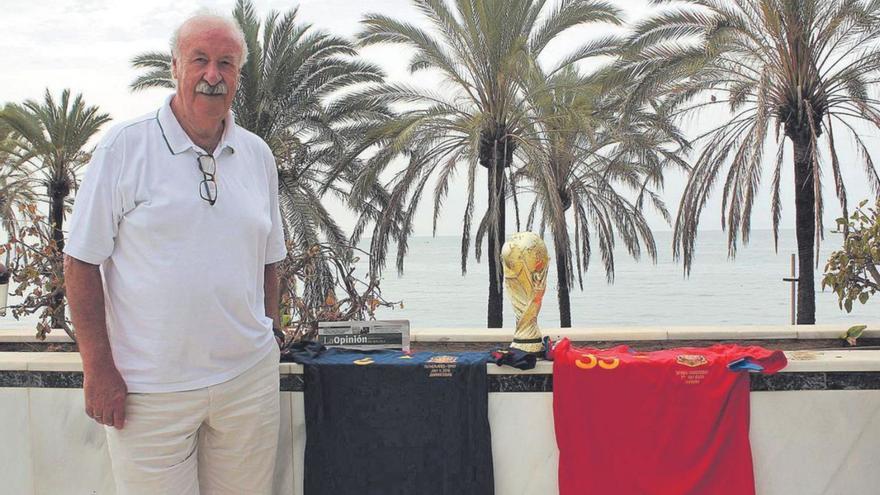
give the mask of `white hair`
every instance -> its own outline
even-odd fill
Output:
[[[183,22],[174,32],[170,41],[171,54],[173,58],[179,59],[180,51],[180,36],[182,29],[191,23],[200,22],[211,22],[221,24],[227,28],[234,39],[238,42],[241,47],[241,56],[239,62],[239,67],[241,67],[246,63],[248,56],[248,50],[245,36],[243,31],[238,22],[232,18],[202,10],[198,12]]]

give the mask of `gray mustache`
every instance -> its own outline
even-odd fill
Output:
[[[228,88],[225,82],[221,81],[212,86],[202,79],[197,85],[195,89],[196,92],[208,95],[224,95],[228,93]]]

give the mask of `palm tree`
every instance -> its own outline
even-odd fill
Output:
[[[23,168],[15,166],[7,153],[2,150],[11,148],[12,142],[7,142],[12,130],[0,120],[0,226],[6,233],[8,238],[12,239],[17,237],[18,223],[18,213],[20,209],[34,203],[36,199],[33,189],[32,181]]]
[[[0,162],[0,226],[5,232],[10,240],[18,237],[18,213],[21,209],[33,204],[36,200],[31,180],[24,171],[7,163]]]
[[[393,181],[390,209],[402,212],[403,225],[395,234],[392,224],[396,217],[378,222],[374,230],[372,250],[377,259],[372,269],[381,271],[389,242],[393,237],[398,243],[397,270],[402,270],[407,238],[412,233],[412,219],[428,181],[436,174],[434,190],[434,227],[452,178],[462,165],[467,165],[468,201],[463,221],[461,264],[465,274],[474,209],[474,181],[478,164],[487,170],[489,200],[483,223],[488,240],[489,288],[487,323],[489,327],[502,327],[502,274],[499,261],[501,246],[505,238],[506,198],[509,193],[508,178],[524,111],[517,74],[532,60],[537,58],[557,35],[577,25],[595,22],[619,23],[618,10],[606,2],[595,0],[574,0],[559,2],[551,9],[541,0],[413,0],[413,4],[434,29],[429,31],[384,15],[372,14],[363,19],[364,28],[359,37],[361,44],[399,43],[416,50],[409,67],[411,71],[434,70],[452,90],[452,95],[444,96],[402,85],[386,85],[359,92],[360,98],[407,106],[400,116],[378,129],[376,134],[384,137],[383,146],[367,164],[367,177],[377,177],[396,157],[404,156],[409,162]],[[593,55],[588,47],[573,51],[568,63]],[[479,261],[481,245],[478,241],[474,247]]]
[[[88,106],[80,94],[71,100],[69,89],[63,90],[60,100],[56,101],[47,88],[43,101],[28,100],[22,104],[8,104],[0,114],[0,119],[12,132],[3,151],[7,153],[14,168],[24,169],[39,184],[45,187],[49,208],[49,224],[55,252],[60,254],[64,248],[64,237],[63,226],[68,198],[77,185],[77,171],[87,163],[89,155],[83,148],[101,127],[112,119],[96,106]],[[55,296],[53,306],[52,327],[63,327],[64,315],[63,293]],[[61,272],[59,265],[57,272]]]
[[[880,179],[857,124],[880,128],[880,102],[870,95],[869,88],[877,82],[880,65],[880,2],[857,0],[692,0],[688,4],[668,6],[639,24],[631,38],[625,76],[639,81],[631,90],[634,101],[655,93],[669,110],[682,115],[726,105],[730,119],[696,138],[704,145],[688,179],[675,224],[674,254],[683,259],[686,273],[691,269],[699,217],[717,180],[723,180],[722,227],[728,231],[728,253],[734,257],[740,235],[747,244],[754,201],[761,182],[765,153],[771,131],[777,148],[773,165],[771,212],[775,243],[778,247],[778,227],[781,214],[780,181],[786,139],[792,146],[799,269],[797,324],[815,324],[814,254],[823,236],[823,209],[820,141],[825,138],[836,194],[846,218],[847,198],[834,132],[847,131],[855,142],[867,180],[875,194],[880,195]]]
[[[374,181],[362,202],[351,202],[348,194],[351,183],[358,177],[362,165],[358,156],[372,144],[365,137],[376,122],[392,115],[384,106],[367,101],[341,98],[339,93],[352,85],[382,81],[384,76],[380,69],[355,58],[356,51],[351,42],[313,28],[310,24],[298,22],[296,8],[282,14],[270,12],[261,23],[250,1],[238,0],[233,15],[244,32],[249,52],[247,62],[242,69],[239,87],[233,103],[237,124],[255,133],[268,143],[276,159],[279,175],[280,202],[285,229],[294,251],[305,252],[326,240],[343,254],[350,241],[325,206],[324,195],[332,194],[366,218],[378,218],[387,194]],[[132,60],[134,68],[145,70],[131,85],[133,91],[154,87],[174,88],[171,76],[171,53],[152,52],[139,55]],[[322,302],[334,285],[331,266],[325,262],[306,283],[306,296]]]
[[[531,230],[537,215],[542,237],[548,225],[553,235],[558,279],[557,287],[561,327],[571,327],[570,291],[576,267],[579,287],[583,290],[583,273],[587,270],[592,251],[591,234],[597,239],[608,282],[613,282],[615,238],[620,238],[631,256],[638,260],[643,246],[652,260],[656,260],[656,245],[642,207],[646,198],[664,218],[669,218],[664,203],[650,187],[662,187],[663,173],[669,164],[687,167],[670,143],[686,149],[687,144],[664,118],[655,113],[635,112],[621,116],[621,93],[602,84],[605,69],[583,77],[572,65],[546,75],[536,64],[525,80],[529,123],[519,142],[525,165],[512,177],[516,183],[524,185],[518,189],[535,195],[529,210],[526,229]],[[570,210],[574,231],[574,257],[571,248],[571,233],[566,216]]]

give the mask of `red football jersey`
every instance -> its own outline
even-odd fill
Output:
[[[755,493],[749,434],[749,372],[733,370],[742,367],[766,373],[776,372],[786,365],[784,353],[760,348],[721,344],[703,348],[681,348],[647,352],[636,352],[623,345],[609,349],[576,348],[565,338],[553,350],[553,401],[556,437],[559,450],[559,495],[617,494],[622,495],[748,495]]]

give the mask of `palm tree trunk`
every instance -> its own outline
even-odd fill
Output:
[[[499,273],[501,266],[499,257],[502,245],[505,239],[505,219],[504,160],[496,157],[490,167],[488,172],[494,176],[494,181],[491,176],[489,182],[489,205],[498,204],[498,220],[497,231],[491,228],[488,229],[488,236],[489,290],[487,320],[487,328],[501,328],[503,324],[503,274]]]
[[[65,185],[50,184],[48,192],[50,199],[50,223],[52,239],[55,247],[54,260],[52,268],[53,273],[61,274],[63,269],[62,267],[63,251],[65,243],[63,230],[64,210],[64,205],[66,196]],[[64,328],[65,316],[64,292],[59,292],[52,297],[52,305],[51,328]],[[63,291],[60,287],[64,285],[59,283],[59,289]]]
[[[570,275],[563,254],[566,246],[562,245],[560,241],[554,235],[554,243],[556,258],[556,269],[558,280],[558,288],[557,292],[559,305],[560,325],[563,328],[571,328],[571,322],[570,293],[569,281]]]
[[[814,250],[815,246],[815,200],[814,177],[812,169],[812,160],[810,156],[810,140],[809,136],[800,135],[792,138],[794,150],[796,221],[796,231],[798,251],[798,262],[799,266],[797,292],[797,324],[815,324]]]

